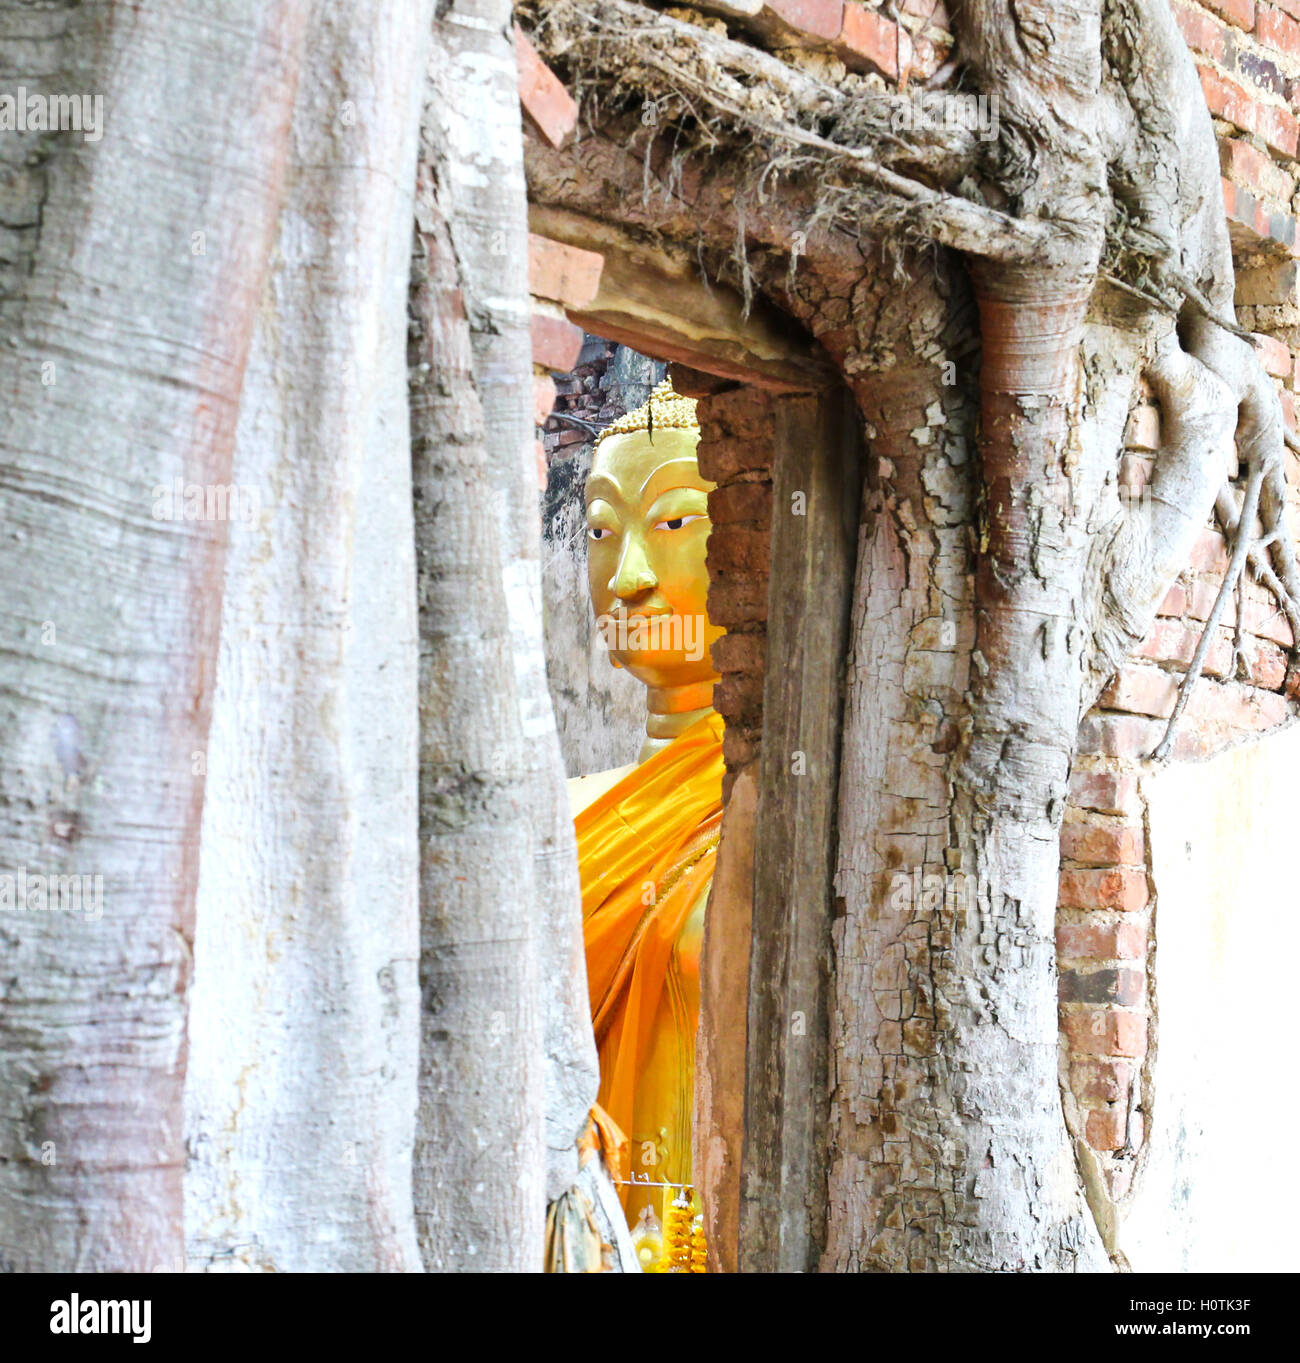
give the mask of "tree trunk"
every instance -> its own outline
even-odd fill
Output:
[[[913,363],[857,385],[884,469],[865,506],[840,786],[840,864],[836,881],[844,913],[836,928],[836,1021],[828,1269],[903,1271],[1099,1268],[1106,1263],[1079,1186],[1059,1101],[1054,934],[1058,835],[1078,716],[1082,649],[1041,624],[1072,618],[1061,602],[1036,603],[1032,591],[1069,593],[1083,579],[1081,562],[1044,563],[1043,577],[1021,575],[1024,498],[997,491],[1000,444],[989,450],[984,467],[989,539],[972,588],[970,397],[941,385],[942,366],[958,354],[950,301],[916,284],[907,303],[911,324],[949,339],[929,363]],[[1060,313],[1034,309],[1013,316],[1049,329],[1017,353],[1049,356],[1043,372],[1015,380],[1062,434],[1076,343],[1063,373],[1054,339]],[[1039,430],[1019,445],[1043,486],[1050,488],[1052,432]],[[1087,539],[1066,537],[1051,520],[1042,553],[1082,555]],[[982,376],[987,384],[1002,372],[986,345]]]
[[[497,513],[497,454],[489,444],[480,373],[467,314],[466,271],[450,229],[455,207],[447,126],[456,124],[455,31],[444,21],[436,33],[423,126],[412,294],[410,364],[420,628],[421,1052],[420,1103],[415,1150],[415,1208],[421,1251],[430,1272],[465,1266],[497,1271],[526,1271],[541,1266],[544,1224],[544,1086],[535,886],[524,780],[526,765],[506,582],[505,518]],[[477,90],[473,108],[491,108],[496,91]]]
[[[542,649],[539,492],[533,446],[527,222],[510,6],[502,0],[459,0],[438,20],[425,123],[412,354],[424,673],[421,685],[424,1023],[420,1129],[416,1147],[417,1215],[427,1267],[465,1266],[533,1271],[541,1265],[545,1204],[579,1182],[576,1144],[598,1089],[598,1072],[588,1009],[574,838]],[[611,1244],[617,1238],[604,1196],[594,1213]]]
[[[455,206],[451,232],[463,273],[466,306],[489,448],[493,451],[494,507],[500,521],[514,669],[524,738],[521,794],[530,812],[546,1063],[547,1201],[571,1186],[577,1174],[576,1144],[598,1090],[599,1075],[587,993],[575,835],[545,667],[542,596],[540,494],[533,419],[531,316],[527,204],[510,0],[458,0],[439,23],[451,61],[445,135],[447,184]]]
[[[240,411],[234,477],[264,508],[255,523],[232,528],[204,816],[187,1109],[192,1163],[186,1192],[191,1262],[280,1271],[419,1269],[410,1191],[416,1085],[418,906],[415,583],[406,373],[407,293],[417,138],[432,20],[431,3],[396,7],[369,0],[338,15],[318,8],[309,27],[294,114],[292,154],[274,269],[265,291]]]
[[[6,184],[2,313],[8,343],[0,354],[7,411],[0,447],[4,534],[0,541],[0,874],[35,876],[102,877],[102,915],[38,909],[0,914],[4,977],[0,1010],[0,1267],[24,1270],[145,1270],[182,1264],[182,1087],[203,783],[197,764],[206,747],[216,661],[225,524],[168,519],[157,492],[177,480],[206,489],[229,484],[240,388],[279,207],[305,5],[232,0],[216,19],[205,3],[130,6],[9,7],[0,18],[0,49],[10,81],[32,92],[102,94],[106,124],[95,142],[69,132],[0,137]]]

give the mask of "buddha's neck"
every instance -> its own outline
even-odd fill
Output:
[[[674,687],[648,688],[646,740],[638,756],[638,763],[643,762],[667,746],[702,717],[712,711],[713,687],[720,678],[716,676],[707,680]]]

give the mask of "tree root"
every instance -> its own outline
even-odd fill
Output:
[[[1164,734],[1150,758],[1159,762],[1169,758],[1178,723],[1205,668],[1229,596],[1237,593],[1237,611],[1229,675],[1235,677],[1243,660],[1243,644],[1246,570],[1252,570],[1257,581],[1273,594],[1291,629],[1292,638],[1283,690],[1290,691],[1300,664],[1300,566],[1287,522],[1283,445],[1300,453],[1300,442],[1284,426],[1275,392],[1252,350],[1246,359],[1243,347],[1244,381],[1234,386],[1245,410],[1239,430],[1247,457],[1247,477],[1239,509],[1232,483],[1225,483],[1216,498],[1215,513],[1231,551],[1228,567],[1184,678]],[[1197,307],[1208,322],[1227,333],[1221,321]]]
[[[1227,600],[1239,583],[1251,546],[1248,528],[1254,521],[1258,510],[1259,496],[1264,476],[1264,469],[1258,464],[1249,474],[1237,530],[1232,537],[1233,547],[1230,563],[1198,642],[1188,670],[1180,686],[1177,699],[1162,739],[1152,755],[1153,760],[1162,761],[1169,755],[1178,721],[1185,710],[1197,680],[1203,673],[1206,660]]]

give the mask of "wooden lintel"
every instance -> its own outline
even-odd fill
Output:
[[[832,365],[815,341],[794,322],[764,300],[755,298],[747,314],[742,297],[728,286],[703,281],[694,262],[612,226],[563,209],[531,205],[530,230],[544,237],[603,254],[605,261],[596,298],[582,310],[568,310],[569,319],[591,333],[631,346],[638,352],[772,391],[785,393],[823,391],[838,382]]]

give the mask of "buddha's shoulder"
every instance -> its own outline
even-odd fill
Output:
[[[637,764],[633,762],[619,767],[600,772],[570,778],[567,783],[572,815],[576,816],[635,769]]]

